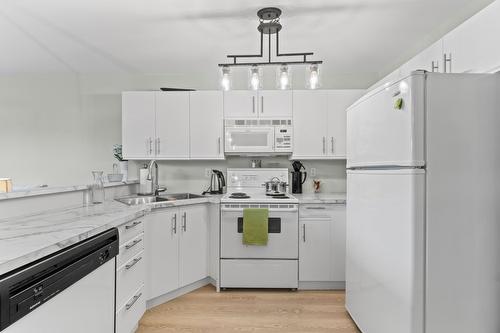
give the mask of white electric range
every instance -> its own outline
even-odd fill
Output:
[[[266,196],[263,184],[275,177],[288,183],[288,168],[256,168],[254,169],[227,169],[227,194],[221,199],[220,258],[220,288],[287,288],[296,289],[298,285],[298,199],[289,194],[281,197]],[[244,208],[265,208],[269,210],[268,245],[262,246],[244,245],[242,241],[243,225],[243,212]]]

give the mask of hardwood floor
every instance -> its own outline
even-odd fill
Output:
[[[360,333],[344,308],[345,294],[341,291],[301,291],[297,292],[283,291],[262,291],[230,290],[217,294],[213,286],[206,286],[174,300],[151,309],[141,319],[137,333],[184,332],[280,332],[295,333],[318,332],[347,333]]]

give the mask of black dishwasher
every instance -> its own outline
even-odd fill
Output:
[[[119,252],[118,230],[114,228],[73,245],[6,274],[0,276],[0,332],[25,316],[36,310],[65,290],[109,261],[114,259]]]

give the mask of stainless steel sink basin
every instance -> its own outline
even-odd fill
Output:
[[[118,201],[127,205],[137,205],[154,203],[159,202],[166,202],[180,200],[187,200],[192,199],[203,198],[203,196],[189,193],[178,193],[174,194],[167,194],[159,196],[139,196],[137,195],[133,196],[129,196],[116,199]]]
[[[169,201],[165,198],[164,198],[157,196],[128,196],[130,197],[125,197],[116,199],[116,201],[118,201],[127,205],[136,205],[147,204],[151,203]]]
[[[166,201],[185,200],[192,199],[203,198],[203,196],[190,193],[177,193],[175,194],[167,194],[160,196],[161,198],[166,199]]]

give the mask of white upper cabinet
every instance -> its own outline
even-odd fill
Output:
[[[444,38],[444,53],[449,60],[447,64],[447,72],[458,73],[470,72],[471,73],[482,73],[500,69],[500,43],[498,43],[498,37],[500,34],[500,1],[494,1],[493,3],[449,33]]]
[[[297,90],[293,92],[293,127],[294,139],[293,154],[292,158],[297,159],[304,159],[327,158],[327,134],[328,96],[328,92],[324,90]]]
[[[293,110],[294,140],[293,159],[346,159],[346,109],[364,94],[364,90],[302,90],[293,92]]]
[[[292,91],[288,90],[264,90],[260,91],[244,90],[236,90],[224,92],[224,117],[229,118],[270,118],[279,119],[292,117]]]
[[[429,47],[424,50],[402,66],[400,69],[400,77],[404,77],[411,74],[411,72],[418,70],[425,70],[429,72],[444,72],[443,57],[443,41],[444,40],[440,39]]]
[[[190,146],[189,141],[190,137],[189,130],[189,92],[156,92],[156,157],[160,159],[188,159]]]
[[[328,99],[327,102],[327,155],[328,156],[334,159],[346,159],[346,109],[364,94],[365,90],[331,90],[327,92]]]
[[[154,157],[155,153],[154,149],[155,131],[155,92],[122,92],[122,133],[123,155],[125,159],[142,158],[147,158]]]
[[[258,108],[260,118],[271,118],[275,119],[292,118],[292,90],[264,90],[259,92],[258,96],[259,98],[259,103]]]
[[[223,138],[223,96],[221,91],[195,91],[190,93],[190,155],[191,159],[224,159]]]
[[[233,90],[224,92],[224,117],[229,118],[258,118],[258,96],[256,91],[248,90]]]

